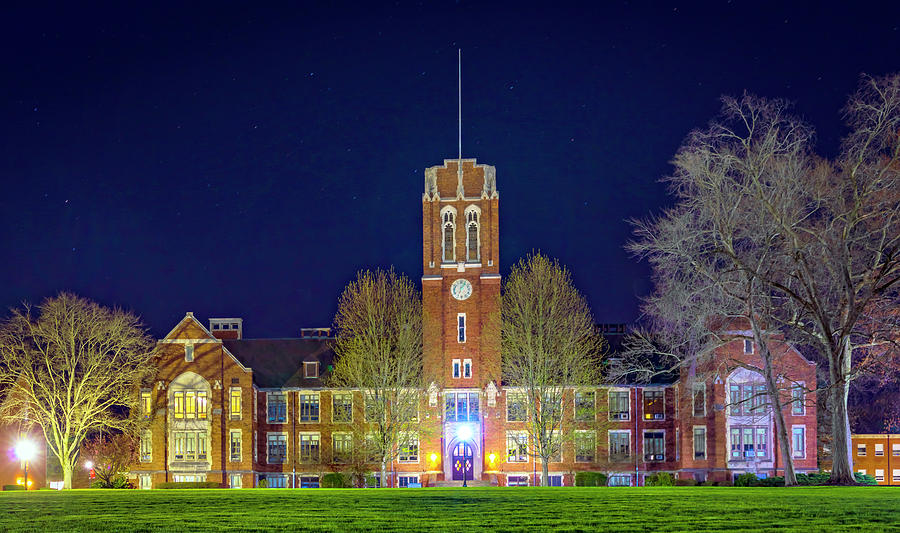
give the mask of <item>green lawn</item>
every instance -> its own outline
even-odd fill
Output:
[[[719,531],[736,529],[766,531],[776,528],[807,531],[900,531],[900,487],[826,487],[770,488],[675,487],[671,488],[488,488],[358,489],[132,490],[95,490],[15,492],[0,492],[0,531],[252,530],[381,531],[399,530],[458,531],[474,529],[512,530]]]

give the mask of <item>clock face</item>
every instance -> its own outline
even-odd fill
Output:
[[[452,296],[458,300],[464,300],[470,297],[472,293],[472,285],[467,279],[458,279],[451,284],[450,291]]]

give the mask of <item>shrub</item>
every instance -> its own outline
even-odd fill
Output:
[[[25,490],[25,489],[24,485],[3,485],[2,490],[4,491],[8,491]]]
[[[320,486],[323,488],[350,488],[350,481],[347,476],[342,473],[336,472],[324,474],[321,479]]]
[[[762,478],[758,479],[756,483],[752,486],[765,487],[779,487],[784,486],[784,478],[781,476],[770,476],[772,477]]]
[[[580,487],[586,487],[607,486],[607,475],[602,472],[577,472],[575,475],[575,486]]]
[[[217,482],[166,482],[164,483],[157,484],[157,488],[162,489],[196,489],[217,488],[221,488],[221,484]]]
[[[95,489],[132,489],[136,487],[123,476],[116,476],[107,481],[100,479],[95,480],[91,483],[90,488]]]
[[[697,486],[698,482],[694,479],[676,479],[674,483],[676,487],[677,486]]]
[[[758,477],[753,473],[745,473],[738,475],[734,482],[734,486],[745,487],[751,487],[756,485],[759,481]]]
[[[674,478],[671,473],[665,472],[658,472],[649,476],[645,480],[645,486],[655,486],[659,487],[666,486],[674,486],[675,482]]]
[[[873,476],[867,474],[863,474],[856,472],[854,476],[857,483],[863,485],[877,485],[877,482]]]
[[[268,483],[266,478],[262,478],[258,480],[257,488],[268,488]]]

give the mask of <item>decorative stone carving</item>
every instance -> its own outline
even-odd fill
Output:
[[[484,165],[484,182],[482,194],[482,198],[489,199],[494,199],[498,198],[498,193],[496,187],[496,169],[494,166]]]
[[[496,399],[499,394],[499,392],[494,382],[495,381],[490,381],[485,388],[485,394],[487,401],[488,407],[496,407]]]
[[[439,390],[436,384],[433,382],[428,386],[429,402],[429,407],[436,407],[437,405],[438,394]]]
[[[425,180],[423,200],[432,200],[437,199],[438,195],[437,188],[437,167],[425,168]]]
[[[160,390],[165,390],[166,386],[164,381],[160,380],[159,382],[158,380],[157,389]]]
[[[457,196],[457,200],[462,200],[465,196],[463,184],[463,172],[462,163],[461,159],[458,163],[458,179]]]
[[[220,390],[222,389],[222,385],[220,379],[219,381],[218,379],[214,381],[214,387],[213,385],[214,390]]]

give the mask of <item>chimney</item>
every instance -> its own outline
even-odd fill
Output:
[[[242,318],[210,318],[210,325],[209,329],[213,336],[219,339],[242,339]]]

